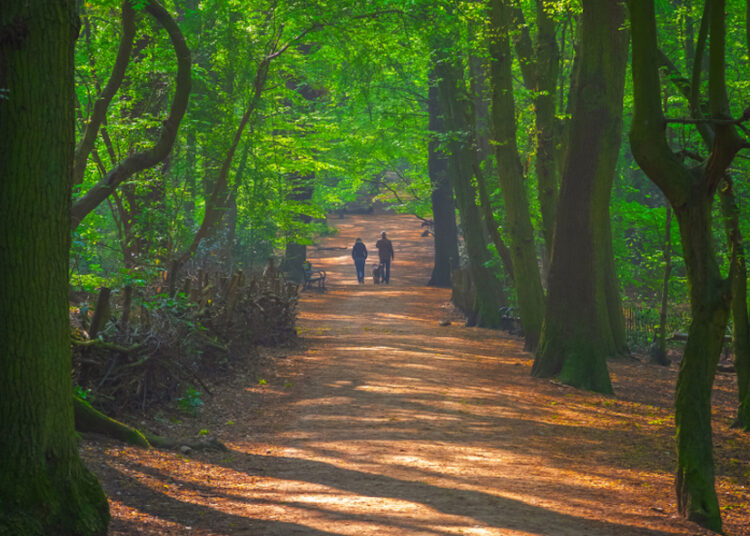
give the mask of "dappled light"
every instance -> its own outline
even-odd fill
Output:
[[[429,272],[430,239],[419,236],[417,221],[409,216],[346,217],[338,235],[309,252],[312,262],[328,271],[328,292],[308,291],[302,295],[298,332],[304,347],[288,350],[275,374],[262,379],[246,376],[238,378],[237,389],[218,394],[198,422],[181,425],[198,430],[210,421],[230,451],[187,455],[88,444],[84,453],[101,450],[107,462],[99,470],[110,474],[114,535],[130,534],[133,526],[148,534],[253,535],[555,535],[631,535],[658,536],[705,533],[677,516],[672,491],[674,421],[670,401],[676,371],[632,361],[611,362],[616,397],[608,397],[529,377],[533,356],[523,351],[523,340],[495,331],[465,327],[461,317],[447,304],[450,291],[423,286]],[[365,229],[388,225],[396,252],[390,285],[357,285],[351,259],[329,248],[350,242]],[[725,524],[742,533],[748,500],[747,489],[730,484],[743,476],[720,458],[719,491],[726,503],[742,505],[725,512]],[[727,459],[746,456],[749,440],[728,430],[724,410],[731,407],[731,383],[717,379],[717,436],[731,436],[735,446]]]

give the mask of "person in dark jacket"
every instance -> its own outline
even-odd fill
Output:
[[[381,232],[381,238],[376,243],[376,247],[378,250],[380,263],[383,267],[383,271],[381,274],[383,284],[389,284],[390,278],[390,267],[391,261],[394,257],[394,250],[391,241],[386,236],[386,231]]]
[[[354,261],[358,282],[360,284],[364,284],[365,270],[365,262],[368,255],[366,247],[361,238],[357,238],[352,249],[352,257]]]

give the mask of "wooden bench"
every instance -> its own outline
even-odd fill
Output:
[[[303,271],[303,290],[308,289],[312,289],[315,285],[320,292],[326,291],[325,280],[326,282],[326,272],[322,270],[314,270],[311,263],[308,260],[302,263]]]

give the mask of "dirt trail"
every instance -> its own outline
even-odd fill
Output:
[[[230,453],[207,453],[188,458],[171,453],[149,452],[107,444],[89,444],[85,449],[112,497],[113,534],[288,535],[556,535],[632,535],[703,534],[676,516],[672,488],[671,389],[674,373],[630,363],[613,365],[616,400],[530,378],[531,356],[523,352],[521,341],[498,332],[466,327],[459,320],[446,327],[437,323],[450,314],[448,290],[425,287],[431,268],[431,238],[422,237],[419,221],[410,216],[368,216],[333,220],[340,232],[309,251],[312,263],[328,272],[329,293],[306,292],[302,297],[299,329],[307,347],[288,356],[276,378],[239,378],[226,393],[218,394],[204,418],[230,449]],[[349,249],[358,235],[363,238],[372,256],[379,230],[386,229],[396,248],[390,286],[357,285]],[[741,517],[748,515],[746,487],[743,508],[726,514],[729,534],[748,534]],[[637,387],[638,380],[648,374],[648,393]],[[748,442],[737,435],[736,440],[747,453]]]

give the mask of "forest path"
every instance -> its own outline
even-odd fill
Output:
[[[624,402],[530,378],[531,356],[522,351],[522,341],[495,331],[464,327],[460,320],[444,327],[437,322],[449,316],[449,290],[425,287],[431,268],[432,240],[412,215],[349,216],[331,222],[340,232],[308,251],[313,264],[328,271],[328,293],[303,292],[298,329],[306,345],[285,358],[275,378],[243,378],[211,401],[216,421],[210,426],[229,447],[230,453],[197,453],[192,457],[120,447],[107,449],[108,463],[120,476],[120,487],[109,488],[114,518],[111,535],[144,534],[367,536],[532,535],[632,535],[703,534],[696,526],[675,516],[671,473],[671,412],[667,398],[638,402],[639,394],[616,382],[645,374],[637,365],[623,365],[614,373],[616,389],[626,393]],[[371,253],[380,231],[386,229],[395,249],[391,286],[374,286],[368,270],[367,285],[357,285],[349,248],[360,235]],[[652,391],[669,392],[673,374],[657,372],[649,378]]]

